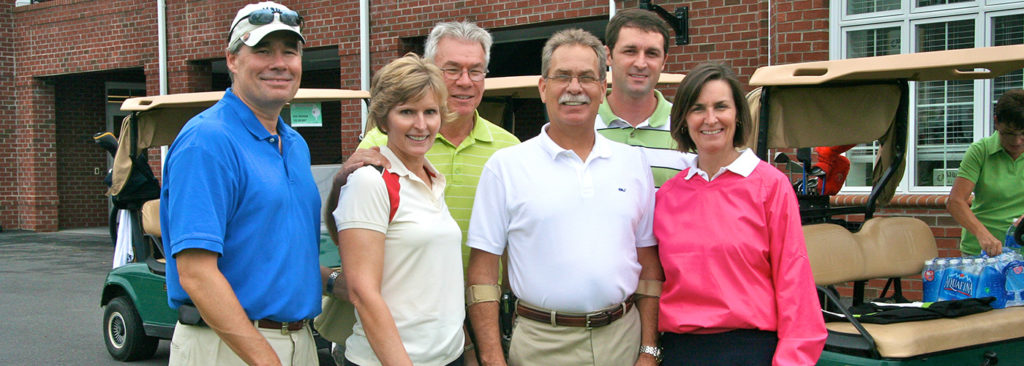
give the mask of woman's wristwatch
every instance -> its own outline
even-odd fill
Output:
[[[654,357],[659,364],[662,362],[662,348],[655,346],[641,345],[638,352],[648,354]]]
[[[333,292],[335,284],[336,279],[341,275],[341,271],[335,270],[329,276],[325,286],[324,296],[333,296]]]

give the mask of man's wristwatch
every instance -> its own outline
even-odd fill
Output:
[[[333,292],[335,284],[336,279],[341,275],[341,272],[336,270],[332,272],[329,276],[325,286],[325,296],[333,296]]]
[[[662,362],[662,348],[655,346],[641,345],[638,352],[648,354],[654,357],[659,364]]]

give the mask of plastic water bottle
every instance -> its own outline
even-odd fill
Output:
[[[973,259],[950,259],[949,267],[945,270],[943,284],[938,297],[938,301],[957,300],[973,297],[974,289],[977,283],[977,273],[971,273],[969,264],[973,264]],[[971,263],[967,263],[967,261],[971,260]]]
[[[1006,303],[1005,281],[1005,277],[1000,266],[996,258],[988,258],[983,260],[983,263],[980,267],[979,279],[973,297],[977,298],[986,297],[995,297],[995,301],[990,304],[994,308],[1004,308]]]
[[[936,277],[938,273],[937,268],[936,259],[930,259],[925,261],[922,274],[923,288],[923,302],[934,302],[938,297],[938,292],[940,287],[941,279]]]
[[[1014,233],[1017,228],[1016,225],[1011,224],[1007,230],[1005,239],[1004,243],[1004,247],[1013,249],[1015,251],[1020,252],[1022,247],[1021,243],[1017,243],[1013,236]]]
[[[1024,262],[1020,261],[1013,261],[1004,267],[1003,272],[1005,279],[1006,302],[1005,307],[1024,305]]]

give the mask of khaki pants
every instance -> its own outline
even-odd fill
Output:
[[[575,365],[614,366],[633,365],[638,357],[641,340],[641,328],[639,314],[634,305],[624,317],[604,327],[593,328],[557,326],[520,317],[515,322],[509,352],[509,366],[556,365]]]
[[[171,342],[169,366],[217,365],[237,365],[241,366],[246,364],[212,329],[202,326],[185,325],[180,322],[176,324]],[[309,325],[301,330],[284,334],[279,330],[265,329],[258,328],[261,334],[266,338],[284,366],[294,365],[298,366],[317,365],[318,361],[315,344]]]

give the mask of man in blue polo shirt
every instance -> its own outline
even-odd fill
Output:
[[[301,17],[295,12],[271,1],[242,7],[232,23],[226,57],[233,84],[218,103],[190,120],[168,150],[161,196],[161,223],[167,256],[167,286],[170,306],[181,314],[172,339],[169,365],[217,364],[306,365],[317,364],[316,351],[308,321],[320,312],[321,284],[318,267],[318,252],[320,199],[311,173],[309,149],[303,138],[279,117],[282,107],[296,95],[301,77],[302,36],[300,32]]]

